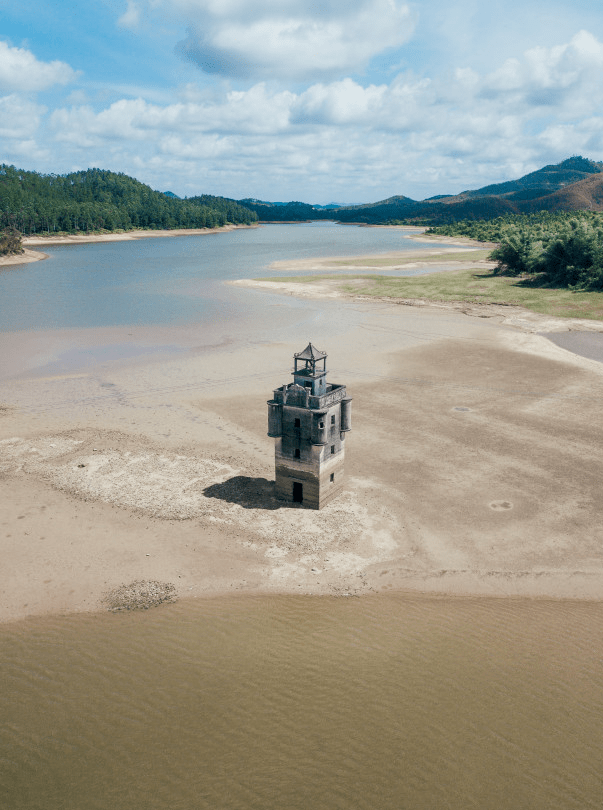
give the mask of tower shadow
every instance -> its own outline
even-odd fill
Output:
[[[203,496],[210,498],[216,498],[230,503],[234,503],[246,509],[256,509],[275,510],[285,508],[300,508],[302,504],[290,503],[277,499],[275,493],[275,482],[264,478],[254,478],[246,476],[235,476],[223,482],[210,485],[203,490]]]

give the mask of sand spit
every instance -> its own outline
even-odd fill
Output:
[[[524,332],[536,334],[574,331],[587,332],[603,332],[603,322],[590,319],[568,318],[558,318],[534,312],[519,306],[447,301],[436,301],[428,299],[408,299],[364,296],[347,293],[339,288],[341,283],[337,278],[321,278],[317,276],[316,281],[299,283],[287,281],[240,279],[226,282],[233,285],[283,295],[313,299],[339,299],[350,302],[391,304],[392,306],[421,308],[427,310],[459,313],[477,318],[490,319],[499,324],[513,327]],[[342,269],[348,272],[359,268],[350,266]],[[472,262],[471,266],[487,266],[486,262],[477,264]],[[460,265],[456,264],[449,269],[457,269]],[[322,269],[314,265],[312,270]],[[304,268],[299,267],[300,275]]]
[[[39,251],[24,249],[23,254],[0,256],[0,268],[9,266],[25,264],[42,260],[48,258],[48,255]]]

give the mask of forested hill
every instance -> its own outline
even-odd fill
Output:
[[[257,214],[233,200],[206,195],[180,199],[157,191],[127,175],[99,169],[91,169],[64,175],[45,175],[2,164],[0,168],[0,228],[13,227],[25,234],[109,230],[129,230],[133,228],[165,229],[184,228],[215,228],[228,224],[250,224],[257,221]]]
[[[283,222],[292,221],[296,222],[320,219],[332,219],[338,216],[340,209],[335,209],[336,213],[324,207],[296,201],[286,203],[276,202],[268,202],[247,198],[239,201],[239,203],[255,212],[260,220],[266,222]]]

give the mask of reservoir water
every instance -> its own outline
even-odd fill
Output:
[[[345,323],[333,303],[264,294],[223,284],[232,279],[281,275],[271,267],[272,262],[327,256],[346,256],[434,248],[433,242],[404,238],[408,233],[417,236],[421,230],[341,226],[327,222],[271,226],[203,235],[43,247],[49,258],[36,263],[13,266],[0,272],[0,350],[4,332],[20,335],[8,351],[0,352],[0,379],[29,374],[66,373],[92,367],[101,363],[153,358],[186,351],[203,351],[219,345],[275,341],[294,330],[306,336],[345,329]],[[424,271],[408,268],[409,275]]]
[[[222,281],[278,274],[268,269],[273,261],[328,256],[345,256],[434,248],[433,243],[406,239],[400,230],[336,225],[331,222],[288,225],[272,225],[206,235],[142,239],[130,241],[48,246],[41,248],[50,257],[42,262],[14,266],[0,274],[0,331],[103,327],[129,325],[179,325],[203,321],[227,323],[247,318],[250,296],[225,285]]]

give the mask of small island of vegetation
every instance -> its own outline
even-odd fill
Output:
[[[21,234],[15,229],[9,227],[0,232],[0,256],[10,256],[22,254],[24,252],[21,239]]]

